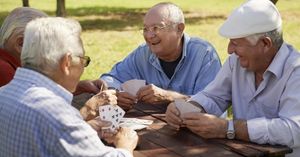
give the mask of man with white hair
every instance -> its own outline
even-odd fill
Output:
[[[205,138],[220,138],[237,139],[246,141],[250,141],[261,144],[279,144],[288,146],[293,148],[293,153],[287,156],[300,156],[300,84],[300,54],[294,48],[283,41],[282,32],[282,21],[279,12],[272,2],[268,0],[249,0],[233,11],[219,30],[220,35],[229,39],[228,49],[229,57],[214,80],[201,92],[191,97],[188,102],[202,108],[203,113],[197,112],[180,115],[184,118],[179,118],[179,113],[174,104],[169,104],[166,115],[168,123],[176,128],[183,124],[193,132]],[[221,119],[217,117],[232,104],[233,116],[233,120],[229,120]]]
[[[141,45],[122,61],[116,64],[109,73],[101,75],[101,79],[105,80],[109,87],[113,87],[120,90],[120,84],[132,79],[141,79],[146,81],[147,85],[139,90],[136,96],[130,94],[126,92],[118,92],[118,104],[126,109],[130,109],[136,100],[147,103],[156,104],[168,103],[173,101],[177,98],[187,99],[191,95],[195,94],[203,89],[210,82],[214,79],[221,66],[219,58],[213,46],[205,40],[188,36],[184,31],[185,27],[185,22],[182,10],[176,4],[163,2],[155,5],[148,11],[144,18],[144,25],[142,31],[146,43]]]
[[[21,55],[22,68],[18,68],[12,81],[0,88],[0,125],[1,129],[0,140],[0,148],[1,156],[26,156],[30,157],[41,156],[62,156],[66,157],[71,156],[132,156],[133,150],[136,146],[138,138],[136,132],[127,128],[121,128],[112,140],[117,149],[105,146],[98,137],[97,132],[90,127],[83,119],[78,111],[71,106],[72,96],[72,92],[74,92],[85,67],[89,64],[89,57],[84,56],[84,50],[80,36],[81,28],[77,21],[61,18],[49,18],[40,18],[32,21],[27,24],[24,37],[24,42]],[[103,97],[102,103],[112,103],[107,101],[113,99],[116,105],[116,97],[112,92],[111,98]]]
[[[43,12],[36,9],[24,7],[20,7],[22,8],[17,8],[10,12],[10,13],[6,18],[3,23],[0,29],[0,77],[0,87],[8,83],[12,79],[17,68],[21,66],[20,61],[20,56],[22,48],[23,42],[24,31],[27,23],[36,18],[42,17],[46,17],[47,15]]]

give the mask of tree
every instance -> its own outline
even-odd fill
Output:
[[[23,4],[23,7],[29,7],[29,0],[22,0]]]
[[[65,1],[66,0],[57,0],[57,3],[56,16],[65,17],[66,16]]]

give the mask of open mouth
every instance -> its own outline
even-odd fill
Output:
[[[157,45],[161,42],[159,41],[157,42],[152,42],[149,44],[153,45]]]

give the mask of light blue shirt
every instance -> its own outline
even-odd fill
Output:
[[[184,41],[183,46],[182,57],[177,66],[173,75],[170,80],[164,72],[157,57],[149,48],[146,44],[143,44],[136,49],[128,56],[122,61],[116,64],[112,69],[110,73],[104,74],[100,77],[107,82],[109,86],[115,88],[120,89],[120,84],[126,81],[133,79],[140,79],[145,80],[147,84],[153,84],[163,89],[176,91],[183,94],[187,95],[191,95],[195,94],[203,89],[210,82],[214,79],[221,66],[219,58],[213,46],[209,43],[201,39],[197,38],[191,38],[186,34],[184,34]]]
[[[8,84],[0,89],[0,157],[7,157],[12,156],[16,157],[59,156],[65,157],[74,156],[92,157],[99,156],[107,157],[126,156],[132,156],[128,151],[105,146],[98,137],[97,132],[92,129],[82,118],[78,110],[71,106],[72,94],[45,76],[35,71],[23,68],[18,68],[12,81]]]
[[[229,57],[216,77],[217,78],[213,81],[201,92],[192,97],[191,100],[195,101],[202,105],[207,112],[211,114],[219,115],[229,107],[229,103],[232,102],[234,120],[235,119],[247,120],[248,133],[251,141],[261,144],[265,143],[285,145],[294,148],[294,156],[300,156],[300,72],[300,54],[291,46],[284,43],[263,75],[263,80],[257,89],[255,87],[255,80],[254,73],[240,66],[239,58],[234,54]]]

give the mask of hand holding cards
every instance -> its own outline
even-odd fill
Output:
[[[146,85],[146,84],[145,80],[132,79],[132,80],[127,81],[122,84],[121,86],[123,91],[127,92],[134,96],[136,96],[137,93],[140,88]]]
[[[116,105],[104,105],[99,107],[99,115],[101,119],[101,120],[108,121],[109,121],[113,124],[109,127],[103,129],[110,129],[110,131],[115,131],[119,126],[120,121],[123,117],[125,113],[125,111],[123,109]]]
[[[182,117],[183,114],[191,112],[201,112],[202,110],[201,108],[197,107],[194,105],[185,101],[186,100],[180,99],[175,99],[175,102],[174,102],[177,109],[178,109],[180,113],[180,117]]]

